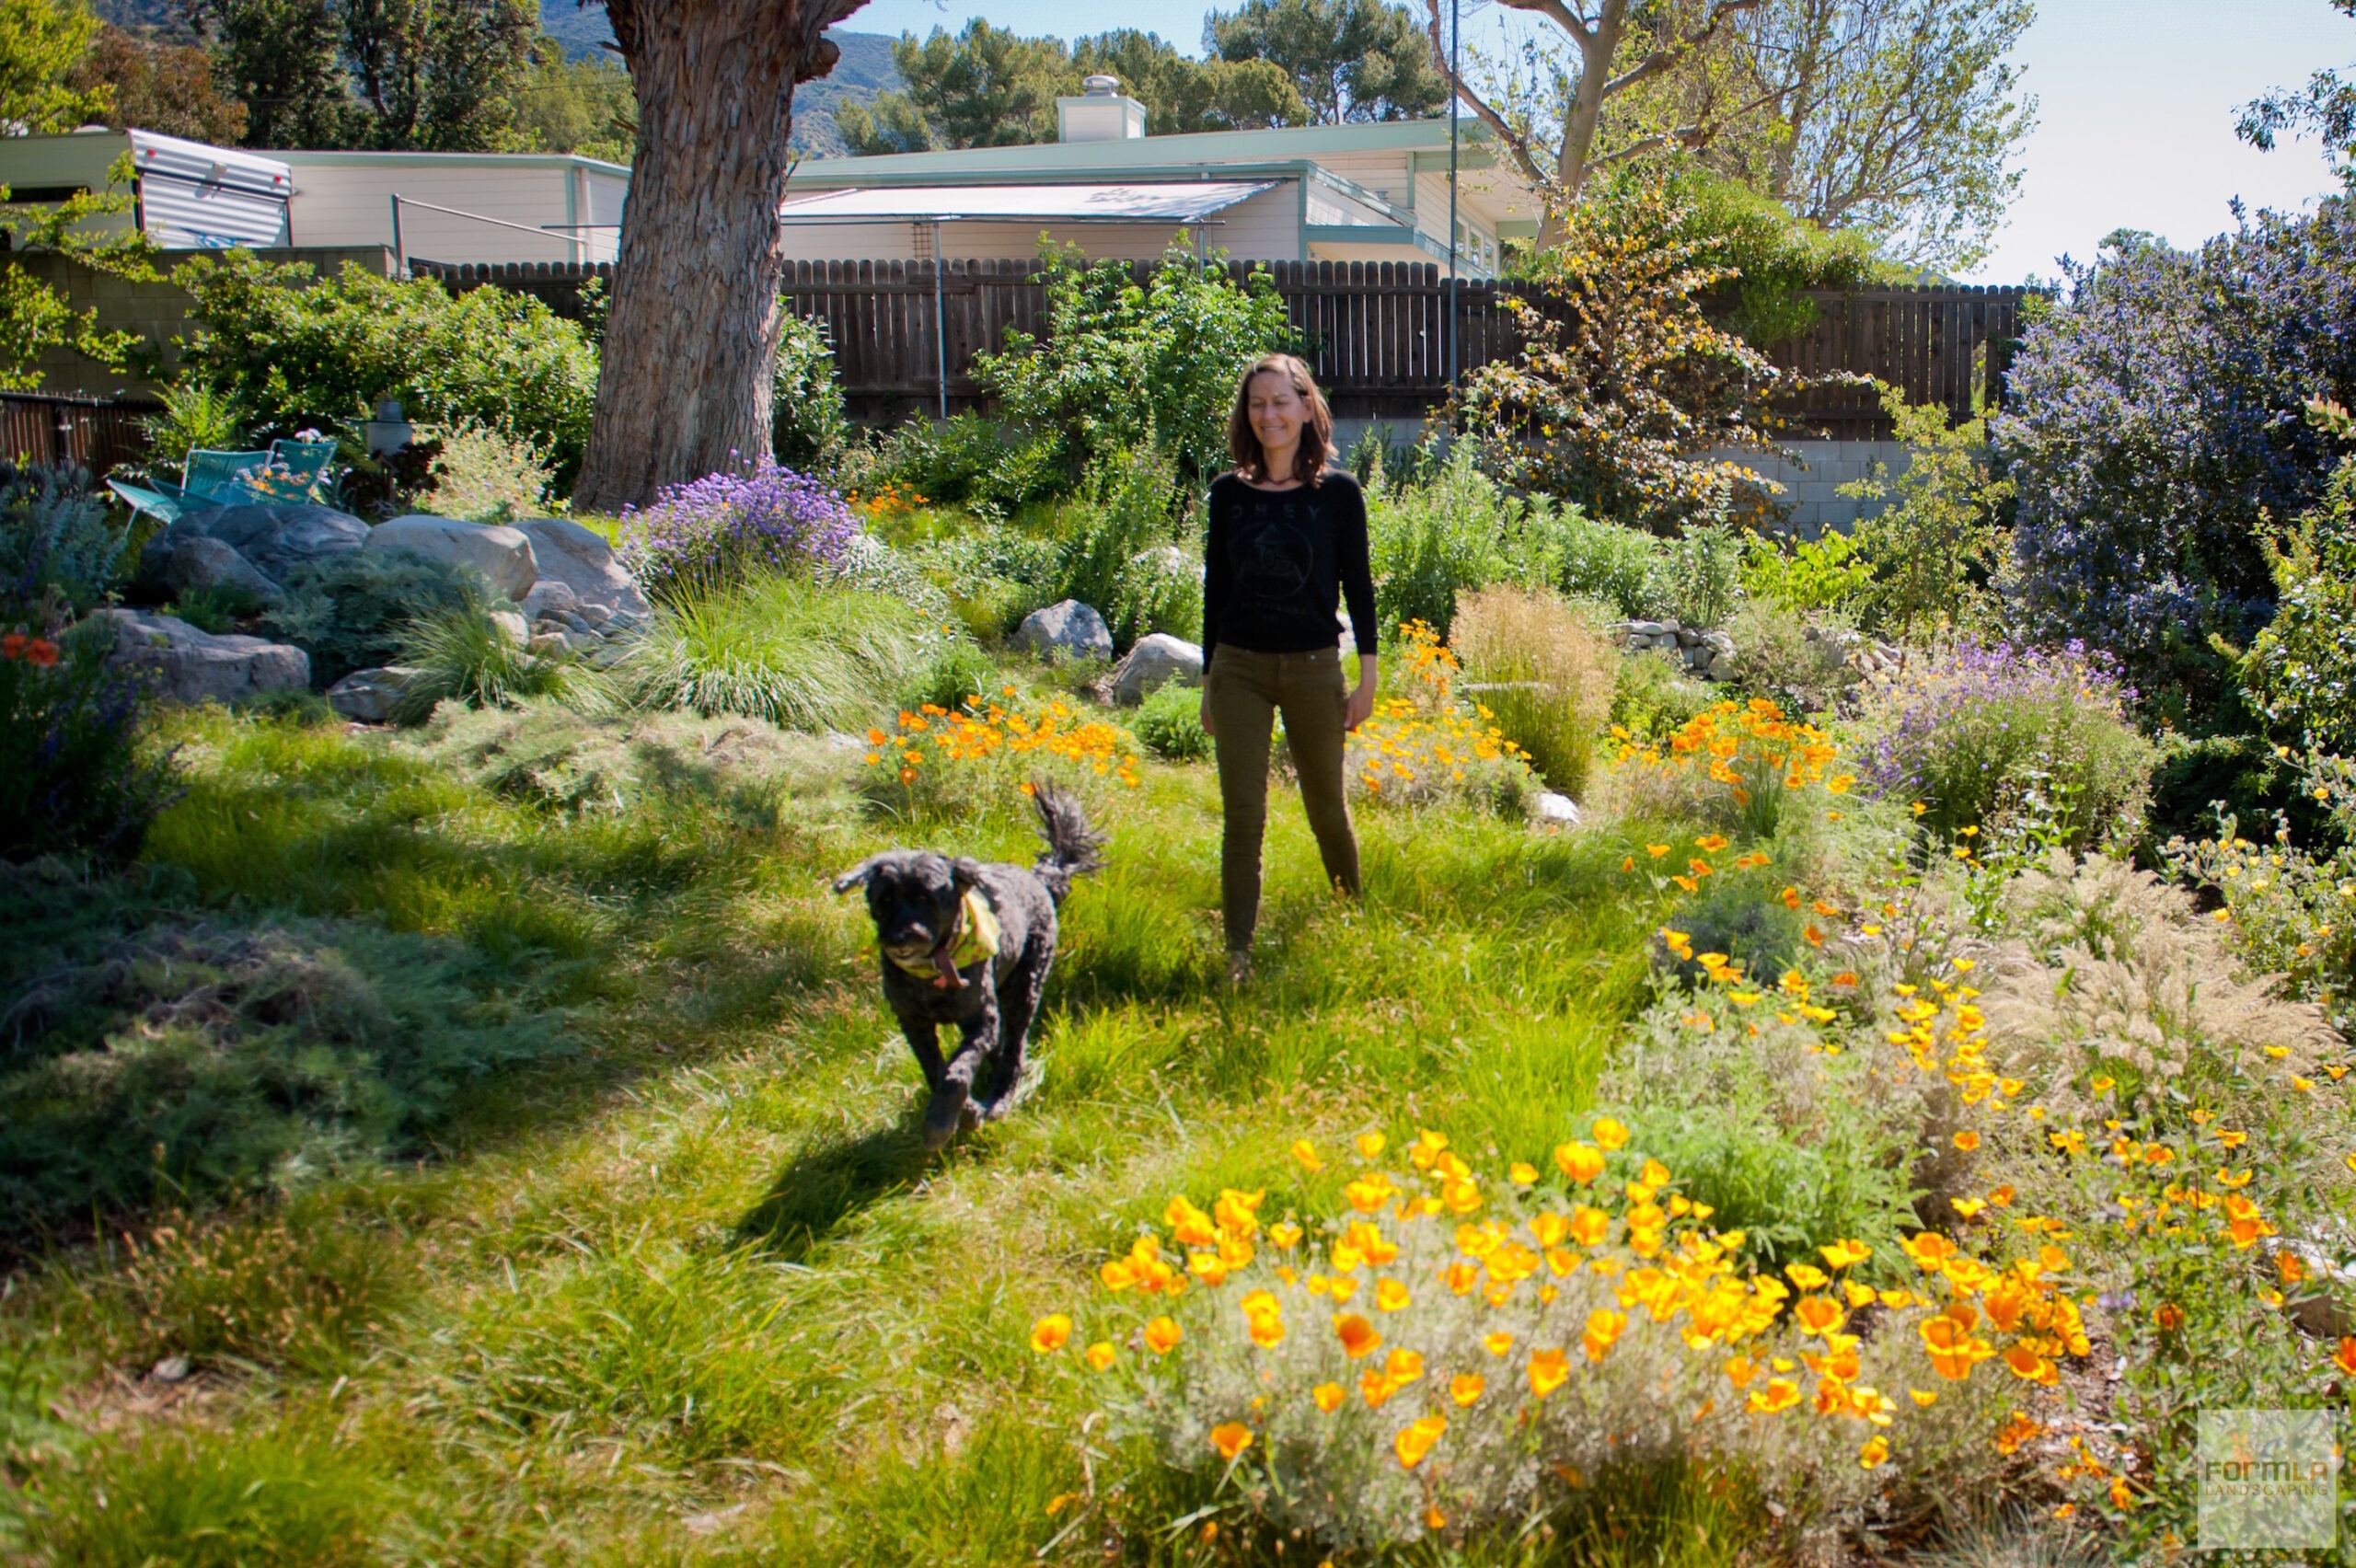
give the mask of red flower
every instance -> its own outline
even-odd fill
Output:
[[[14,660],[20,658],[29,640],[26,635],[20,632],[11,632],[0,638],[0,657]]]
[[[52,666],[58,662],[59,651],[55,643],[46,639],[36,638],[29,640],[26,646],[26,655],[36,666],[48,667]]]

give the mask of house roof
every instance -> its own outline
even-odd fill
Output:
[[[1206,169],[1240,165],[1291,163],[1326,154],[1398,152],[1444,154],[1449,144],[1449,121],[1433,120],[1156,135],[1119,140],[1042,144],[805,160],[795,167],[791,185],[803,189],[894,183],[1026,173],[1053,179],[1058,173],[1109,173],[1143,167]],[[1491,162],[1486,128],[1475,121],[1463,121],[1459,126],[1464,167],[1486,167]]]
[[[780,214],[785,223],[957,221],[963,220],[1194,224],[1276,186],[1275,180],[1116,183],[966,184],[848,189],[787,201]]]

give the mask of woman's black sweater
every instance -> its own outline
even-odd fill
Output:
[[[1205,621],[1203,653],[1207,667],[1218,642],[1263,652],[1297,652],[1334,647],[1341,628],[1336,607],[1345,598],[1358,652],[1374,653],[1378,639],[1365,502],[1360,486],[1347,472],[1328,470],[1318,484],[1277,492],[1260,490],[1230,473],[1210,487],[1204,584]]]

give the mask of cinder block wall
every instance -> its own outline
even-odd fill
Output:
[[[1891,477],[1905,470],[1910,459],[1904,444],[1890,440],[1808,440],[1783,444],[1799,459],[1794,462],[1752,452],[1721,450],[1705,455],[1738,462],[1764,478],[1787,513],[1789,527],[1804,538],[1816,539],[1827,527],[1846,533],[1861,519],[1877,514],[1884,503],[1839,494],[1840,485],[1873,477],[1877,465],[1885,466]]]
[[[20,268],[58,293],[76,313],[95,309],[101,329],[135,331],[160,358],[167,377],[179,360],[174,339],[188,336],[191,296],[168,281],[137,282],[103,271],[55,252],[0,253],[0,265]],[[41,392],[104,396],[153,396],[158,384],[138,376],[120,374],[64,349],[51,349],[40,360]],[[255,253],[259,259],[274,263],[307,262],[322,276],[332,276],[349,260],[384,275],[391,274],[391,252],[384,247],[264,248]],[[166,271],[189,257],[187,252],[165,254]]]

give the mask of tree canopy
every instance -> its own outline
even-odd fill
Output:
[[[1429,118],[1445,110],[1447,85],[1434,64],[1415,14],[1405,6],[1379,0],[1246,0],[1233,12],[1211,11],[1205,25],[1205,51],[1227,62],[1267,61],[1288,75],[1318,123],[1340,123]]]
[[[98,30],[98,22],[78,0],[0,0],[0,134],[68,133],[81,124],[103,119],[111,109],[112,94],[104,85],[83,88],[70,81]]]
[[[2356,80],[2346,79],[2336,70],[2316,71],[2304,88],[2276,88],[2242,108],[2236,127],[2238,137],[2261,150],[2272,151],[2281,136],[2316,135],[2328,156],[2336,160],[2341,179],[2356,187]],[[2343,15],[2356,17],[2356,0],[2330,0]]]
[[[870,154],[1043,143],[1057,138],[1057,98],[1080,94],[1084,76],[1100,73],[1119,76],[1125,91],[1146,106],[1148,133],[1158,134],[1310,123],[1313,116],[1291,77],[1264,59],[1194,61],[1153,33],[1122,29],[1076,40],[1025,37],[977,18],[954,36],[938,27],[923,40],[906,33],[892,50],[904,86],[864,105],[847,102],[837,109],[837,124],[852,153]]]

